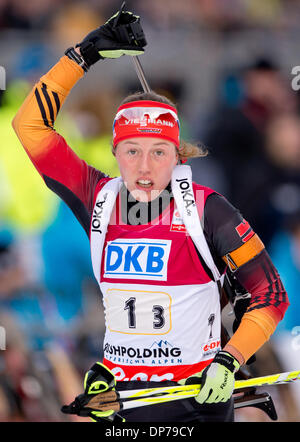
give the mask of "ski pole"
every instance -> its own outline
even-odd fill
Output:
[[[95,397],[95,400],[103,402],[112,402],[117,400],[128,401],[136,401],[148,403],[161,403],[175,400],[188,398],[197,396],[200,391],[200,384],[192,384],[194,385],[173,386],[131,390],[116,391],[112,391],[101,393]],[[296,371],[288,372],[243,380],[236,380],[234,386],[234,392],[238,392],[239,390],[251,387],[269,386],[274,385],[284,384],[300,380],[300,371]]]
[[[152,90],[151,89],[146,79],[145,74],[138,56],[133,56],[130,58],[132,58],[136,73],[141,84],[144,92],[149,92]],[[118,24],[120,17],[126,6],[126,2],[124,1],[123,1],[118,14],[117,15],[114,22],[114,28],[116,29],[118,26]],[[129,33],[130,24],[127,24],[128,28],[123,28],[122,31],[123,38],[125,34],[127,38],[129,41],[133,35]],[[141,28],[139,28],[139,39],[144,38],[144,34]],[[136,39],[136,34],[137,30],[136,27],[134,32],[132,28],[131,31],[135,36]]]
[[[172,386],[118,391],[116,389],[116,380],[114,374],[105,366],[101,363],[97,361],[86,374],[84,383],[85,393],[78,395],[71,404],[62,407],[63,412],[69,414],[77,414],[81,416],[88,416],[87,412],[94,411],[104,411],[113,410],[117,412],[121,410],[163,403],[195,397],[200,392],[201,384],[189,385],[176,385]],[[258,408],[266,412],[271,419],[276,420],[276,411],[272,399],[268,393],[256,394],[256,387],[266,385],[272,385],[288,383],[300,380],[300,371],[289,372],[243,380],[236,380],[234,386],[233,396],[235,408],[250,406]]]
[[[136,72],[141,84],[144,91],[145,92],[151,92],[151,89],[146,79],[144,71],[141,64],[140,60],[138,56],[132,56],[132,58]]]
[[[111,391],[100,395],[98,395],[91,399],[86,406],[95,410],[104,411],[113,410],[117,413],[121,411],[136,408],[164,403],[176,400],[181,400],[193,397],[190,393],[184,396],[180,395],[169,395],[162,397],[155,396],[149,397],[145,396],[135,399],[129,397],[121,399],[120,397],[122,392]],[[277,413],[273,402],[271,396],[267,393],[256,394],[254,387],[246,390],[243,395],[234,397],[234,409],[237,409],[247,407],[253,407],[258,408],[267,413],[268,416],[273,420],[277,420]]]

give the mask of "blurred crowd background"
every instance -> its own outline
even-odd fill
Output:
[[[188,141],[204,143],[209,151],[208,157],[191,161],[195,181],[213,188],[228,198],[242,213],[262,239],[280,274],[289,296],[291,305],[271,340],[257,354],[257,361],[249,367],[250,374],[257,376],[300,369],[300,96],[292,82],[292,68],[300,64],[300,0],[131,0],[126,6],[141,16],[148,44],[141,61],[151,88],[177,102],[181,118],[182,136]],[[0,350],[0,421],[48,421],[71,420],[60,412],[60,406],[73,400],[74,396],[81,393],[84,373],[97,360],[101,360],[104,323],[100,293],[93,278],[87,237],[67,206],[46,188],[24,152],[11,127],[13,116],[35,82],[55,63],[68,47],[77,43],[90,31],[103,23],[120,8],[121,0],[0,0],[0,64],[6,70],[6,91],[0,91],[0,325],[6,332],[5,350]],[[140,88],[131,59],[123,57],[119,60],[99,62],[73,90],[57,119],[56,130],[66,138],[70,146],[86,161],[110,175],[118,175],[117,165],[110,151],[111,129],[114,114],[122,97]],[[299,384],[265,388],[272,394],[280,421],[300,421],[300,395]],[[265,414],[253,407],[235,413],[238,421],[269,421]]]

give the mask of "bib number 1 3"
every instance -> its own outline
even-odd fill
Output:
[[[160,335],[169,333],[172,328],[171,308],[172,302],[172,298],[167,292],[151,290],[133,290],[113,288],[109,288],[104,296],[105,315],[107,327],[111,332],[122,333],[136,335]]]
[[[125,301],[125,305],[124,310],[128,310],[128,324],[129,328],[134,329],[136,328],[136,298],[134,297],[130,297],[129,299]],[[165,324],[164,312],[164,308],[160,305],[153,305],[152,311],[153,315],[153,329],[161,329]]]

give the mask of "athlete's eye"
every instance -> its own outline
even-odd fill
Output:
[[[132,156],[136,155],[137,151],[136,149],[129,149],[128,152],[129,155]]]
[[[163,156],[164,155],[164,151],[162,150],[156,150],[155,152],[156,156]]]

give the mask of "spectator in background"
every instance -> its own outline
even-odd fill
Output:
[[[300,210],[300,116],[296,114],[292,113],[282,115],[272,119],[266,129],[265,140],[265,166],[262,161],[260,177],[260,185],[253,189],[259,193],[257,209],[260,228],[265,230],[265,235],[270,241],[278,230],[282,230],[284,221],[286,217]]]
[[[36,335],[33,339],[34,332],[29,333],[28,322],[36,333],[37,319],[39,315],[38,300],[33,301],[29,294],[27,276],[21,263],[15,236],[11,230],[2,226],[0,230],[0,323],[5,331],[5,347],[0,354],[0,420],[38,420],[46,416],[54,416],[50,411],[53,395],[49,395],[49,408],[44,408],[42,402],[42,388],[36,377],[32,376],[32,366],[33,360],[31,351],[33,343],[40,338]],[[29,308],[26,313],[23,308]]]
[[[45,0],[41,1],[33,0],[26,1],[14,0],[2,0],[0,3],[0,28],[11,28],[28,30],[33,29],[43,29],[48,22],[50,16],[54,13],[60,2],[59,0]]]
[[[248,175],[249,182],[248,205],[249,217],[252,212],[257,229],[262,233],[265,244],[268,244],[276,233],[282,229],[282,224],[286,216],[300,209],[300,117],[294,113],[290,113],[280,115],[271,119],[265,128],[264,135],[263,154],[248,161],[252,171],[252,177]]]
[[[43,281],[47,290],[54,296],[55,302],[55,310],[52,320],[52,329],[51,333],[58,335],[67,336],[71,342],[74,341],[74,334],[78,334],[81,322],[83,322],[89,308],[88,301],[95,304],[94,300],[85,290],[87,286],[91,286],[91,292],[94,284],[96,293],[96,286],[93,275],[92,268],[90,261],[90,254],[89,243],[80,225],[74,217],[71,211],[64,202],[61,202],[56,216],[54,220],[45,230],[41,236],[41,245],[44,268],[43,275]],[[104,325],[101,331],[101,321],[98,321],[99,327],[98,333],[104,332]],[[100,341],[97,350],[97,354],[99,353],[100,345]],[[98,291],[96,297],[98,310]],[[70,350],[74,350],[72,344]],[[89,329],[86,333],[90,333]]]
[[[0,299],[1,299],[15,290],[23,286],[24,282],[24,275],[22,270],[16,258],[16,252],[13,248],[14,236],[11,230],[7,227],[1,226],[0,229]]]
[[[266,157],[266,152],[264,148],[266,129],[270,121],[277,116],[287,112],[295,112],[297,104],[296,100],[278,69],[273,63],[265,59],[260,59],[244,71],[239,87],[243,92],[233,104],[228,101],[220,104],[219,108],[211,119],[210,127],[203,140],[210,150],[216,167],[224,171],[218,175],[222,179],[219,189],[231,200],[234,205],[239,207],[245,218],[250,220],[263,239],[267,243],[270,239],[268,235],[269,227],[265,228],[266,223],[262,222],[260,215],[261,206],[258,193],[261,189],[261,183],[265,184],[265,175],[273,166]],[[225,182],[225,188],[221,188],[223,182]]]
[[[88,261],[85,252],[89,253],[89,248],[85,249],[83,234],[77,232],[78,226],[66,207],[62,203],[57,219],[42,236],[42,244],[47,244],[47,250],[43,257],[46,269],[43,279],[41,274],[39,281],[32,281],[31,273],[33,265],[31,245],[24,250],[24,237],[18,238],[8,229],[3,227],[0,231],[0,324],[6,331],[6,348],[0,355],[0,420],[37,421],[61,418],[59,411],[60,401],[69,401],[80,392],[81,384],[79,373],[88,359],[94,360],[99,353],[100,344],[98,340],[104,326],[99,319],[95,320],[95,302],[91,295],[92,289],[82,284],[88,279],[90,271],[87,267]],[[62,222],[68,234],[63,229],[59,242],[59,247],[53,242],[51,235]],[[67,244],[72,241],[72,255],[66,253]],[[82,291],[88,292],[83,306]],[[74,228],[76,233],[76,241],[74,242]],[[49,292],[45,292],[44,281]],[[61,268],[61,274],[56,272]]]
[[[278,328],[277,332],[272,338],[273,347],[277,354],[282,364],[284,371],[299,370],[300,362],[300,298],[299,294],[300,280],[300,210],[298,210],[286,217],[284,226],[281,230],[277,232],[270,245],[270,254],[273,261],[281,275],[284,284],[289,293],[290,307],[284,319]],[[296,408],[298,412],[298,422],[300,418],[300,384],[296,383],[290,391],[296,404]]]
[[[282,276],[282,280],[286,287],[289,293],[289,297],[291,306],[286,316],[278,328],[278,331],[291,333],[296,330],[295,328],[300,326],[300,298],[299,294],[300,280],[300,209],[294,213],[286,217],[284,227],[279,231],[277,233],[273,239],[270,246],[270,254],[278,270]],[[300,341],[298,350],[300,358]]]

